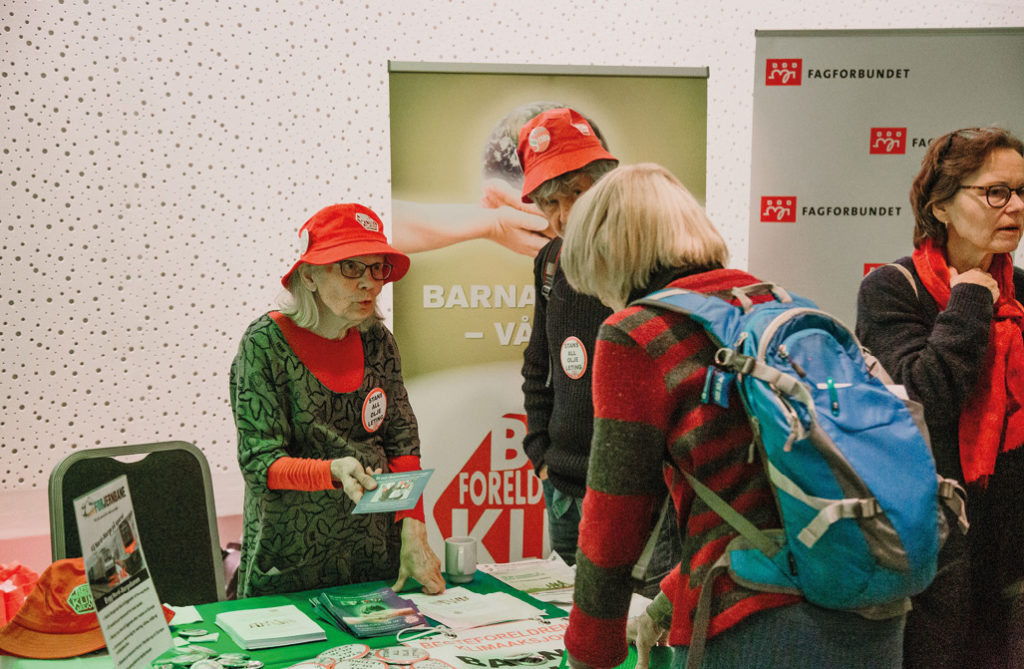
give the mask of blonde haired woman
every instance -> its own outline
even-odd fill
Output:
[[[683,539],[683,562],[661,583],[661,592],[644,615],[632,622],[630,636],[636,636],[640,667],[645,667],[651,643],[664,641],[677,648],[674,665],[687,663],[693,628],[692,615],[712,565],[736,532],[692,492],[679,471],[693,474],[760,528],[778,527],[780,522],[762,465],[746,460],[752,436],[738,395],[732,390],[727,407],[702,403],[701,392],[716,349],[698,324],[681,314],[628,304],[652,291],[670,285],[731,299],[730,289],[760,282],[745,272],[724,268],[728,255],[726,245],[698,202],[672,174],[656,164],[617,167],[574,204],[561,261],[575,289],[596,296],[617,311],[600,327],[593,368],[594,434],[581,527],[574,600],[566,642],[572,667],[613,667],[625,660],[630,586],[629,573],[647,539],[652,509],[664,479],[670,486]],[[795,596],[746,589],[723,574],[713,579],[714,594],[703,667],[900,667],[903,614],[884,620],[868,620],[855,614],[818,608]]]

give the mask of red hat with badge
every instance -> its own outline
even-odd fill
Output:
[[[355,203],[329,205],[317,212],[300,228],[299,235],[305,242],[305,247],[299,259],[282,278],[282,284],[287,288],[290,277],[301,263],[323,265],[358,256],[377,254],[383,254],[394,267],[386,281],[396,281],[406,274],[410,265],[409,257],[390,246],[383,232],[383,225],[379,217],[369,208]]]
[[[590,123],[580,113],[568,108],[558,108],[542,112],[525,124],[519,132],[518,157],[524,173],[522,201],[526,203],[532,202],[528,195],[545,182],[568,172],[579,169],[594,161],[603,159],[617,161],[617,159],[605,150]]]

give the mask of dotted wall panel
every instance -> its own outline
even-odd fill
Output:
[[[993,27],[1024,24],[1022,3],[828,0],[812,3],[763,0],[706,2],[573,0],[555,4],[540,1],[218,0],[8,0],[2,10],[0,88],[3,117],[0,144],[0,494],[0,537],[46,533],[46,481],[54,465],[73,449],[179,439],[196,443],[209,457],[221,514],[238,513],[242,503],[226,377],[240,334],[253,318],[272,305],[280,277],[298,254],[297,228],[314,210],[332,202],[358,200],[389,217],[388,61],[496,64],[709,67],[707,207],[732,248],[736,267],[746,263],[755,30],[795,29]]]

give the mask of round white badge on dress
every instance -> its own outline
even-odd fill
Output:
[[[560,350],[560,360],[562,368],[566,375],[573,379],[579,379],[585,374],[587,367],[587,353],[583,344],[580,339],[574,336],[570,336],[563,341]]]
[[[381,388],[377,387],[370,391],[364,401],[362,409],[362,420],[364,428],[369,432],[375,432],[380,427],[383,422],[387,406],[387,399],[385,393]]]

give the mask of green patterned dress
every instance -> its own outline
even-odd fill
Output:
[[[267,487],[267,470],[278,457],[329,459],[353,455],[363,465],[388,471],[388,458],[420,454],[417,426],[402,379],[400,359],[392,334],[380,322],[361,334],[365,370],[362,384],[353,392],[336,393],[322,384],[295,354],[279,327],[268,314],[249,325],[230,370],[230,396],[238,433],[238,459],[245,483],[243,543],[238,574],[238,597],[297,591],[397,577],[401,538],[394,514],[351,515],[353,504],[341,489],[317,491],[272,490]],[[366,425],[368,399],[380,388],[387,400],[382,423]]]

